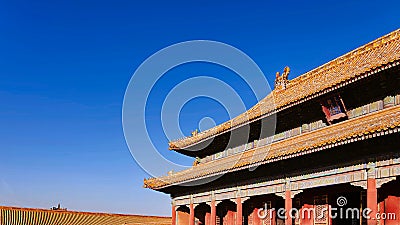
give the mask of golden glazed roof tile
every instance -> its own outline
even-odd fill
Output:
[[[249,110],[235,118],[205,131],[198,133],[197,135],[170,142],[169,149],[182,149],[241,125],[242,124],[265,116],[291,106],[307,98],[339,85],[344,85],[348,82],[360,78],[364,74],[383,65],[396,61],[400,59],[400,29],[399,29],[333,60],[302,75],[290,81],[285,89],[276,89]]]
[[[243,153],[204,163],[183,171],[177,172],[171,175],[158,178],[151,178],[144,181],[144,186],[148,188],[159,189],[171,185],[192,181],[198,178],[215,176],[224,173],[243,169],[271,162],[326,149],[342,144],[374,137],[382,132],[390,130],[397,132],[400,128],[400,106],[394,106],[389,108],[359,117],[347,120],[343,122],[309,132],[265,146],[249,150]]]
[[[0,224],[4,225],[19,224],[32,224],[33,220],[35,224],[46,225],[55,225],[53,224],[62,225],[99,225],[122,224],[132,224],[155,225],[155,224],[162,225],[166,225],[171,224],[171,218],[164,217],[133,215],[112,214],[106,213],[96,213],[84,212],[64,211],[26,208],[6,207],[0,207]]]

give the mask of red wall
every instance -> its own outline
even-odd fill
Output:
[[[392,196],[389,195],[384,201],[380,203],[381,209],[380,208],[380,213],[383,217],[382,213],[385,213],[387,217],[389,216],[388,213],[394,213],[394,214],[396,218],[395,219],[391,219],[381,220],[380,225],[396,225],[400,224],[400,197]]]
[[[189,214],[185,212],[178,211],[177,214],[178,214],[177,217],[178,222],[176,223],[179,225],[188,225],[189,223]]]

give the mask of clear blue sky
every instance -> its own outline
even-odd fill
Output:
[[[250,56],[260,67],[272,83],[275,71],[280,71],[288,64],[292,70],[292,78],[398,28],[400,24],[400,1],[262,1],[250,3],[243,1],[141,1],[8,1],[0,0],[0,205],[46,208],[59,204],[72,210],[162,215],[170,215],[170,201],[168,196],[142,188],[143,178],[149,177],[134,161],[125,143],[121,119],[122,104],[126,86],[137,67],[148,57],[157,51],[172,44],[193,39],[204,39],[220,41],[236,47]],[[156,92],[161,99],[178,80],[205,74],[221,78],[230,83],[243,97],[247,108],[256,103],[255,99],[232,73],[222,68],[194,63],[174,69],[158,84]],[[229,118],[221,106],[209,99],[198,99],[184,107],[180,118],[182,129],[187,135],[203,116],[210,116],[218,123]],[[169,158],[190,163],[188,159],[167,150],[167,140],[160,130],[160,125],[155,123],[149,127],[156,146]],[[153,98],[149,112],[152,117],[159,118],[157,108],[158,98]]]

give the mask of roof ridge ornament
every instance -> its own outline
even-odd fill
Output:
[[[288,80],[288,76],[290,72],[290,68],[287,66],[286,66],[281,76],[280,73],[281,72],[276,72],[275,87],[275,89],[279,90],[286,89],[286,88],[290,81]]]
[[[191,132],[192,137],[197,136],[199,132],[198,128],[197,130],[196,128],[195,130]]]

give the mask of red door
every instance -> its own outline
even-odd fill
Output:
[[[380,217],[381,215],[382,219],[379,221],[384,221],[384,223],[381,222],[380,224],[391,225],[398,225],[400,222],[400,197],[390,196],[388,196],[385,200],[385,207],[384,214],[381,213]]]

